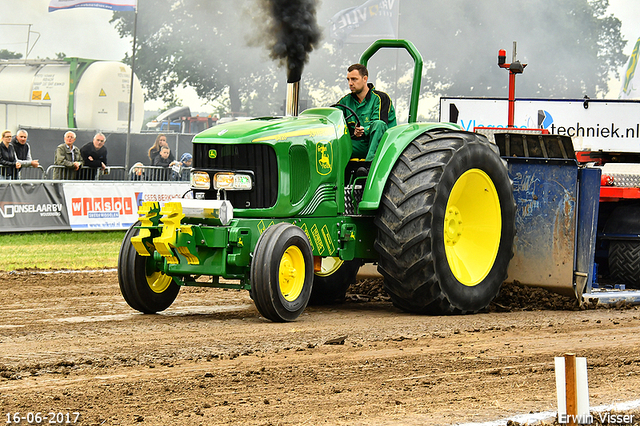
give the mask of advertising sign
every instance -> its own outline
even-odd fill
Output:
[[[62,189],[59,185],[51,183],[4,183],[0,184],[0,232],[18,232],[40,230],[70,230],[69,222],[63,196]]]
[[[92,182],[89,186],[85,183],[62,183],[64,191],[70,226],[72,230],[126,229],[138,220],[138,207],[145,201],[157,201],[162,204],[173,199],[180,198],[189,190],[189,183],[155,183],[120,182],[116,185],[111,182]]]
[[[573,137],[574,147],[577,151],[584,150],[601,150],[607,152],[640,152],[640,101],[623,100],[557,99],[516,99],[514,126],[522,128],[544,128],[551,134],[565,135]],[[473,131],[475,127],[506,127],[508,118],[508,103],[507,99],[485,98],[440,98],[440,121],[457,123],[466,130]]]

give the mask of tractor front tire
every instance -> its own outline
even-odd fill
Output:
[[[312,291],[310,301],[310,305],[319,305],[344,302],[346,292],[350,285],[355,283],[358,271],[362,265],[362,261],[358,259],[349,261],[344,261],[337,257],[326,257],[322,259],[322,266],[320,272],[315,272]]]
[[[124,237],[118,257],[118,279],[121,292],[128,305],[134,309],[147,314],[157,313],[166,309],[175,301],[180,289],[173,279],[156,268],[153,254],[149,256],[140,256],[131,243],[131,237],[138,235],[139,230],[134,227],[141,223],[137,222],[129,228]]]
[[[284,322],[293,321],[298,318],[307,306],[312,291],[313,281],[313,257],[311,247],[306,235],[302,229],[289,223],[278,223],[267,228],[259,238],[255,248],[250,273],[252,297],[257,308],[261,315],[274,322]]]
[[[434,130],[422,134],[409,144],[395,164],[386,185],[375,222],[378,229],[378,236],[375,245],[380,256],[378,270],[383,275],[385,288],[395,306],[409,312],[435,314],[472,313],[486,308],[495,297],[507,275],[508,264],[513,254],[513,243],[515,232],[515,204],[506,165],[499,155],[498,148],[483,136],[468,132],[447,130]]]
[[[611,277],[615,279],[617,283],[625,284],[629,288],[640,289],[640,241],[624,240],[610,240],[608,263]]]

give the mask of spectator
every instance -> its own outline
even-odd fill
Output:
[[[106,170],[107,158],[107,148],[104,146],[106,139],[103,133],[97,133],[94,137],[92,142],[85,144],[80,150],[84,163],[84,165],[91,168],[86,177],[88,179],[95,179],[97,169],[100,168],[103,172]]]
[[[170,147],[162,146],[157,157],[156,156],[152,165],[162,167],[168,170],[157,171],[159,172],[158,179],[168,180],[169,172],[169,168],[180,163],[171,159],[171,152],[169,148]]]
[[[30,145],[27,143],[28,133],[26,130],[21,129],[18,130],[11,143],[12,143],[17,159],[20,163],[22,167],[39,167],[39,160],[33,160],[30,149]]]
[[[154,145],[150,148],[148,152],[148,156],[150,160],[150,163],[153,167],[155,158],[157,158],[161,147],[168,147],[167,139],[165,134],[159,134],[156,138]],[[170,161],[174,161],[175,159],[172,153],[170,153]]]
[[[21,167],[21,163],[17,159],[13,145],[11,143],[11,131],[6,130],[2,132],[2,143],[0,143],[0,167],[0,177],[6,179],[17,179],[18,175],[18,171]]]
[[[131,176],[131,180],[138,181],[147,180],[145,179],[144,164],[140,162],[136,162],[132,167]]]
[[[83,160],[79,149],[73,145],[76,139],[76,134],[71,131],[67,131],[64,135],[64,143],[60,144],[56,149],[54,160],[55,165],[63,166],[67,169],[55,168],[53,174],[53,179],[76,179],[79,170],[83,165]]]
[[[183,153],[180,159],[180,163],[176,164],[172,167],[173,171],[172,175],[171,180],[182,181],[190,180],[190,171],[192,163],[192,155],[189,153]]]

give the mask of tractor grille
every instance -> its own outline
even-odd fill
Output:
[[[293,146],[290,148],[291,182],[291,204],[298,203],[305,195],[309,187],[310,175],[309,158],[307,150],[304,146]]]
[[[251,171],[254,175],[254,188],[250,191],[226,191],[226,198],[237,208],[269,208],[274,206],[277,200],[278,190],[278,166],[275,152],[271,146],[258,144],[236,144],[232,145],[220,144],[194,144],[194,168],[207,170],[211,177],[218,171]],[[205,192],[205,199],[215,199],[217,195],[215,189]]]

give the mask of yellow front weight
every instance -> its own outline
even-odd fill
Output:
[[[171,248],[176,248],[177,232],[183,232],[192,235],[191,226],[187,225],[182,226],[181,221],[185,216],[182,211],[182,205],[178,202],[166,202],[160,213],[162,216],[160,220],[163,224],[162,232],[160,236],[153,239],[156,250],[171,264],[177,264],[180,262]],[[187,247],[181,247],[176,249],[186,257],[189,264],[199,264],[198,258],[190,253]]]
[[[142,204],[138,211],[138,215],[143,215],[139,218],[141,227],[149,227],[156,226],[158,221],[156,218],[160,212],[160,207],[158,202],[149,202],[147,201]],[[143,239],[151,237],[151,233],[149,229],[141,228],[138,235],[131,238],[131,243],[140,256],[150,256],[154,249],[153,245],[150,244],[146,246]],[[155,224],[153,219],[156,219]]]

